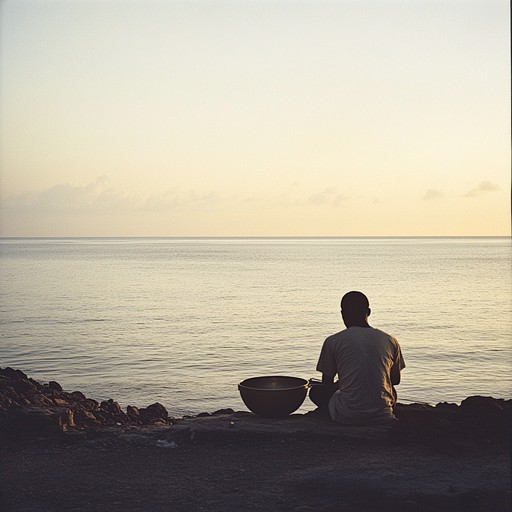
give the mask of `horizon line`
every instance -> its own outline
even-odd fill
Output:
[[[191,236],[143,235],[117,235],[63,236],[59,235],[55,236],[0,236],[0,240],[19,239],[40,239],[44,240],[59,239],[173,239],[194,240],[201,239],[206,240],[231,239],[235,240],[252,239],[430,239],[434,238],[438,239],[475,238],[512,238],[512,235],[259,235],[255,236],[249,235],[206,236],[198,235]]]

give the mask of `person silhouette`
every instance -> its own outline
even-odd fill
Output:
[[[368,320],[371,313],[368,298],[360,291],[350,291],[344,295],[341,301],[341,313],[346,329],[327,337],[323,344],[316,370],[322,373],[322,384],[310,387],[310,398],[318,407],[318,411],[329,415],[336,422],[359,425],[380,423],[395,419],[393,409],[397,399],[395,386],[400,383],[401,371],[406,367],[399,343],[394,337],[369,325]],[[337,373],[339,381],[334,382]]]

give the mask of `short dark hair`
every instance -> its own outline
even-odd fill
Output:
[[[341,309],[351,313],[358,313],[365,314],[369,308],[369,301],[367,297],[361,292],[357,291],[350,291],[343,296],[341,302]]]

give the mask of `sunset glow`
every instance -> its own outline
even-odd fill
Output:
[[[6,1],[2,3],[1,144],[1,236],[282,236],[508,235],[510,231],[510,70],[509,5],[504,0],[466,1],[255,1]]]

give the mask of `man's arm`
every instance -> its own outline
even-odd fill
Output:
[[[392,385],[397,385],[399,384],[401,379],[400,369],[397,363],[391,368],[390,376]]]
[[[328,386],[333,384],[334,380],[334,376],[331,376],[325,373],[322,373],[322,383],[324,386]]]
[[[399,344],[396,341],[396,351],[395,360],[390,372],[390,376],[392,385],[398,385],[401,380],[401,370],[405,367],[405,363],[401,351]]]

